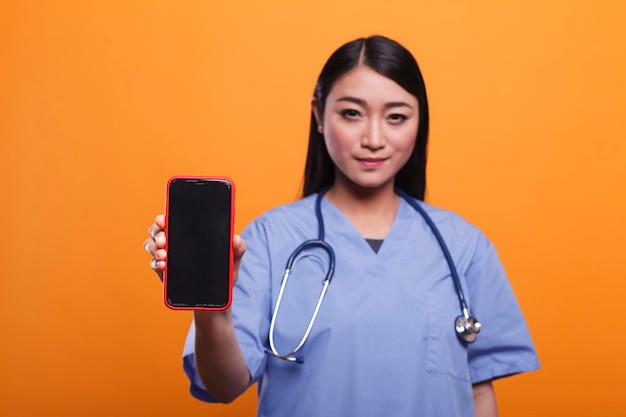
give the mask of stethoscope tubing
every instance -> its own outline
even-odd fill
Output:
[[[458,297],[461,309],[465,318],[469,319],[469,311],[456,267],[448,248],[440,232],[429,215],[426,212],[408,193],[396,187],[395,192],[407,201],[423,218],[431,230],[437,241],[442,251],[448,265]]]
[[[288,259],[276,302],[271,319],[269,333],[269,341],[270,349],[264,349],[267,353],[281,359],[302,364],[305,358],[299,356],[294,356],[304,345],[312,329],[331,280],[333,276],[335,267],[335,253],[331,246],[324,241],[325,233],[324,222],[321,210],[321,200],[331,185],[325,187],[318,193],[315,203],[315,212],[318,223],[318,239],[309,240],[304,242],[295,249]],[[290,273],[300,254],[306,249],[311,247],[318,247],[327,252],[329,259],[329,267],[326,273],[321,291],[313,313],[302,338],[295,348],[289,354],[280,354],[275,347],[274,334],[276,320]],[[431,218],[415,199],[404,191],[396,187],[395,192],[416,210],[420,214],[431,230],[437,241],[442,251],[450,272],[455,288],[463,315],[458,317],[455,321],[455,328],[461,342],[468,343],[475,341],[477,333],[480,332],[481,326],[480,322],[470,315],[456,267],[448,248],[440,232]]]

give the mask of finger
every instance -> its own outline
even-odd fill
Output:
[[[166,243],[166,239],[165,234],[163,231],[159,231],[154,237],[154,241],[157,249],[161,249],[165,248]]]
[[[167,252],[163,247],[159,247],[156,242],[154,238],[149,238],[144,241],[143,246],[145,251],[151,255],[151,256],[159,261],[164,261],[167,257]],[[164,240],[164,237],[161,239]]]
[[[144,241],[143,246],[145,251],[150,254],[154,257],[156,249],[156,243],[154,239],[152,238],[148,238]]]
[[[149,227],[148,231],[149,235],[153,238],[161,231],[164,229],[155,223],[154,223]]]
[[[155,224],[161,228],[161,229],[165,229],[165,216],[164,214],[160,214],[156,216],[155,220]]]
[[[165,267],[165,262],[153,258],[150,262],[150,266],[155,272],[161,281],[163,281],[163,271]]]
[[[150,267],[156,271],[159,272],[161,272],[165,269],[166,261],[163,260],[159,260],[155,258],[152,258],[150,262]]]

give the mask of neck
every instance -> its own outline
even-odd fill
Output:
[[[375,239],[384,239],[395,220],[400,198],[394,191],[393,182],[377,188],[349,187],[341,183],[335,183],[324,197],[347,217],[364,238]]]

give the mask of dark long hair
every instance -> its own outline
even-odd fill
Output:
[[[414,150],[408,161],[395,177],[395,185],[420,200],[424,199],[426,187],[426,160],[429,123],[429,114],[425,86],[421,72],[415,59],[409,51],[397,42],[382,36],[373,36],[366,38],[360,38],[343,45],[332,54],[321,71],[314,91],[319,117],[323,116],[327,98],[335,82],[346,73],[359,65],[365,65],[382,75],[394,81],[408,92],[418,99],[419,123]],[[334,182],[334,164],[327,151],[323,136],[318,130],[318,124],[313,112],[311,118],[309,142],[304,175],[303,197],[319,192],[325,186]]]

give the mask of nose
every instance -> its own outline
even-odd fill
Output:
[[[370,120],[366,125],[362,135],[361,142],[361,146],[367,148],[374,150],[380,149],[384,147],[386,143],[385,135],[383,129],[382,122],[375,120]]]

